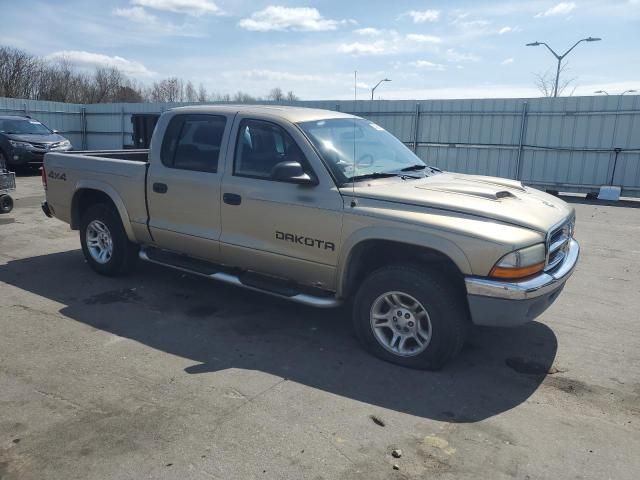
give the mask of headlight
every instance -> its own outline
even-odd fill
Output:
[[[30,143],[24,142],[19,141],[9,140],[10,145],[15,148],[31,148],[32,145]]]
[[[63,141],[60,145],[60,147],[69,147],[71,146],[71,142],[68,140]]]
[[[517,279],[526,277],[542,271],[545,265],[546,255],[545,245],[541,243],[532,246],[511,252],[500,259],[493,268],[489,275],[492,277],[506,279]]]

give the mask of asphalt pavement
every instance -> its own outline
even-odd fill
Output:
[[[443,371],[432,373],[401,368],[375,359],[360,349],[350,327],[348,309],[315,310],[148,264],[126,278],[104,278],[92,272],[82,258],[77,232],[57,220],[45,218],[38,206],[43,196],[39,176],[19,177],[15,211],[0,217],[0,479],[395,479],[640,479],[640,206],[639,202],[599,203],[565,196],[577,209],[577,237],[583,249],[579,266],[557,302],[536,321],[517,329],[474,328],[462,355]]]

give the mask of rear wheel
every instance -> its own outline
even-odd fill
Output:
[[[354,323],[357,336],[369,351],[382,359],[408,367],[433,370],[440,369],[458,354],[464,342],[468,323],[467,311],[462,298],[448,281],[422,269],[406,265],[393,265],[376,270],[364,280],[356,296],[354,304]]]
[[[119,216],[110,205],[102,204],[97,204],[88,207],[81,217],[80,228],[80,237],[83,253],[90,266],[98,273],[109,276],[115,276],[130,272],[135,265],[138,251],[138,247],[128,240]]]

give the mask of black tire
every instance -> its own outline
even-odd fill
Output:
[[[469,323],[468,312],[464,298],[447,279],[429,272],[427,266],[421,269],[408,265],[391,265],[374,271],[364,280],[355,297],[354,303],[353,318],[356,335],[368,351],[380,358],[387,361],[412,368],[431,370],[439,370],[458,354],[464,343]],[[387,292],[401,292],[410,296],[421,304],[426,311],[430,320],[431,336],[424,351],[410,356],[402,356],[386,349],[377,338],[371,323],[371,313],[375,302]],[[389,327],[389,337],[394,333]]]
[[[129,241],[126,234],[120,218],[118,214],[112,206],[105,204],[96,204],[89,206],[82,215],[80,222],[80,239],[83,253],[85,258],[93,270],[100,274],[107,276],[116,276],[126,274],[133,270],[137,261],[139,249],[137,245]],[[87,230],[89,226],[94,221],[98,221],[105,225],[110,235],[112,243],[112,253],[109,259],[104,263],[99,263],[92,255],[87,244]]]
[[[0,195],[0,214],[6,214],[11,212],[14,206],[13,198],[9,195],[3,194],[4,195]]]

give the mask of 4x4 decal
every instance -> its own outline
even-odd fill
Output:
[[[53,171],[49,171],[47,176],[49,179],[66,181],[66,173],[62,173]]]

